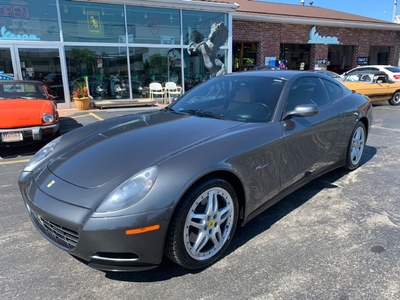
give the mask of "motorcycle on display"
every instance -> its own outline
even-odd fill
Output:
[[[124,80],[117,80],[113,81],[113,94],[116,98],[120,98],[127,97],[129,94],[129,87],[126,81]]]

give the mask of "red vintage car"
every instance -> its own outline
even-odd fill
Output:
[[[0,80],[0,147],[18,146],[36,142],[50,140],[59,135],[60,131],[59,118],[57,107],[57,103],[43,82],[26,80],[25,81],[11,80]]]

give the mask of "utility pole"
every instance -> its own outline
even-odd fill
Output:
[[[395,22],[396,20],[397,6],[397,0],[394,0],[394,6],[393,13],[392,22]]]

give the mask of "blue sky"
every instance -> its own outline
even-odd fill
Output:
[[[394,4],[394,0],[305,0],[305,5],[309,5],[309,2],[313,1],[313,5],[320,7],[349,13],[382,20],[391,22],[392,20]],[[288,4],[295,4],[300,5],[302,0],[262,0],[268,2],[272,2]],[[397,1],[397,10],[396,15],[400,15],[400,1]]]

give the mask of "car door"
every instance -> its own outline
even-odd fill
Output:
[[[319,106],[319,111],[315,116],[307,117],[300,117],[294,116],[281,122],[284,137],[282,150],[281,163],[281,190],[285,189],[299,181],[304,179],[317,171],[329,166],[338,160],[340,154],[337,149],[337,141],[343,128],[343,115],[340,106],[336,102],[331,100],[321,80],[320,78],[302,78],[298,80],[293,85],[287,92],[287,110],[293,109],[295,105],[304,104],[313,104]]]
[[[374,78],[374,82],[375,82],[377,86],[379,86],[382,92],[381,93],[380,100],[386,100],[390,99],[395,92],[399,87],[399,85],[395,83],[391,82],[389,82],[389,76],[385,74],[379,74]]]
[[[359,91],[357,89],[357,92],[359,92],[368,96],[371,100],[372,101],[378,101],[387,100],[389,99],[391,94],[387,76],[385,74],[373,75],[372,73],[373,79],[368,83],[364,83],[364,87]]]

